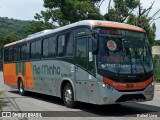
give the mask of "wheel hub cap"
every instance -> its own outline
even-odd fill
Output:
[[[65,101],[68,103],[72,101],[72,93],[70,89],[67,89],[65,92]]]

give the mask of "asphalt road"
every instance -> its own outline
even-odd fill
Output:
[[[120,120],[127,119],[130,117],[130,119],[146,119],[146,114],[148,118],[149,119],[160,119],[155,117],[155,116],[159,116],[160,117],[160,85],[155,85],[155,96],[153,100],[153,101],[137,103],[125,103],[118,105],[112,105],[98,106],[90,104],[80,103],[79,104],[79,108],[75,109],[66,108],[63,104],[62,100],[58,98],[46,95],[28,92],[27,96],[19,96],[18,91],[3,84],[3,75],[1,71],[0,73],[0,91],[4,91],[0,98],[3,102],[3,111],[16,111],[21,112],[28,111],[33,112],[31,111],[42,113],[42,114],[44,118],[40,119],[64,119],[74,120],[77,119],[82,119],[86,120],[95,119],[95,120],[100,119],[106,120],[107,119],[112,120],[116,119]],[[35,119],[33,118],[25,118],[26,120],[29,119]],[[16,119],[22,119],[20,118],[13,118]],[[34,118],[39,120],[40,118]],[[137,116],[141,116],[142,117],[137,117]],[[4,119],[5,118],[0,118],[0,119]],[[51,116],[53,117],[48,117]]]

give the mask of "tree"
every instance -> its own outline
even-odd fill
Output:
[[[141,4],[140,0],[138,2],[138,14],[136,15],[130,14],[128,19],[127,23],[130,24],[141,27],[142,28],[147,32],[149,42],[152,44],[156,42],[153,41],[155,41],[155,37],[156,27],[154,21],[160,18],[160,16],[157,17],[157,16],[160,12],[160,9],[155,12],[152,16],[149,16],[149,14],[152,9],[155,2],[151,3],[151,5],[147,8],[143,8],[142,6],[142,2]]]
[[[110,21],[125,22],[125,21],[138,5],[138,0],[113,0],[114,4],[114,5],[112,8],[110,4],[111,2],[111,0],[109,0],[108,7],[108,11],[104,16],[105,19]]]
[[[105,0],[44,0],[44,7],[48,9],[45,11],[41,11],[41,13],[40,14],[36,14],[35,19],[42,20],[46,22],[50,21],[54,24],[59,24],[57,25],[61,26],[75,22],[80,21],[78,20],[95,19],[103,19],[103,17],[100,12],[100,10],[99,8],[102,3]]]
[[[44,22],[50,22],[56,26],[63,26],[80,20],[91,19],[98,19],[102,20],[104,19],[110,21],[114,21],[131,24],[142,28],[147,31],[149,41],[151,44],[154,43],[156,28],[154,21],[160,18],[160,16],[158,17],[156,16],[160,13],[160,9],[157,11],[151,16],[149,16],[150,11],[151,11],[154,4],[154,2],[147,8],[143,8],[140,0],[109,0],[108,5],[108,9],[107,13],[103,16],[100,12],[100,7],[104,1],[105,0],[44,0],[44,6],[46,9],[46,11],[41,11],[41,13],[35,15],[35,18]],[[136,8],[139,14],[135,14],[135,12],[133,12]],[[114,6],[111,6],[111,2],[114,2]]]
[[[26,34],[29,35],[34,33],[39,32],[46,29],[51,29],[55,28],[52,24],[48,22],[38,21],[30,21],[30,22],[26,30],[25,31]]]
[[[144,29],[147,33],[149,41],[152,45],[154,43],[155,37],[156,27],[154,21],[160,18],[160,16],[158,17],[156,16],[160,13],[160,9],[155,12],[152,16],[149,16],[150,11],[151,11],[153,6],[155,2],[151,3],[151,5],[147,8],[143,8],[140,0],[113,0],[114,4],[114,6],[113,8],[110,6],[111,0],[109,1],[108,10],[108,11],[104,16],[105,19],[108,20],[112,21],[123,22],[140,27]],[[138,10],[138,14],[133,13],[133,12],[136,8]]]

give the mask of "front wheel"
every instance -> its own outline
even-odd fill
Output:
[[[23,96],[25,95],[24,85],[23,84],[22,80],[19,80],[18,85],[19,94]]]
[[[77,103],[78,102],[74,101],[74,94],[73,89],[70,83],[68,83],[64,86],[63,91],[63,100],[66,107],[72,108],[76,107]]]

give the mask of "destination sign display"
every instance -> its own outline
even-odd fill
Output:
[[[104,34],[117,35],[121,35],[121,32],[119,30],[113,29],[100,29],[99,33],[100,31],[100,34]]]

